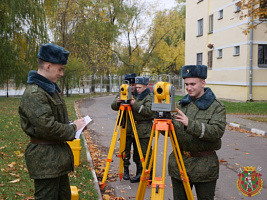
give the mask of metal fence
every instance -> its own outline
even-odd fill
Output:
[[[110,93],[118,93],[121,85],[122,84],[124,83],[123,78],[124,80],[124,76],[113,75],[107,76],[101,76],[91,75],[93,76],[84,77],[79,80],[79,83],[72,81],[74,82],[70,84],[71,86],[68,91],[64,90],[64,94],[70,94],[68,95],[75,94],[95,94],[99,93],[100,94],[109,92]],[[182,90],[182,80],[181,76],[177,74],[167,75],[153,75],[153,74],[148,76],[149,78],[149,86],[151,90],[153,89],[153,85],[157,83],[159,81],[169,82],[173,84],[177,92]],[[16,88],[14,84],[9,84],[9,87],[3,86],[5,87],[0,88],[0,96],[7,96],[7,92],[9,96],[21,96],[25,90],[25,86],[20,86],[22,87]],[[8,87],[8,92],[7,90]]]
[[[84,77],[79,80],[79,86],[80,87],[76,88],[76,93],[82,94],[101,93],[107,93],[105,92],[115,93],[119,92],[120,87],[124,82],[124,76],[121,76],[114,75],[110,76],[92,76]],[[180,75],[175,74],[173,75],[150,75],[149,78],[149,86],[151,90],[153,89],[153,85],[157,83],[159,81],[169,82],[173,84],[177,92],[178,91],[182,90],[182,80]]]

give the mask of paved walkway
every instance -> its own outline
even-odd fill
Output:
[[[267,119],[267,115],[262,116],[256,115],[234,115],[228,114],[226,118],[227,118],[227,121],[228,125],[235,127],[238,127],[252,132],[257,134],[267,136],[267,123],[254,121],[252,120],[247,119],[247,118],[252,117],[266,117]]]

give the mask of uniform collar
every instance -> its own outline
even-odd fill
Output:
[[[39,86],[47,92],[51,94],[55,93],[56,89],[59,93],[60,91],[60,89],[57,84],[52,82],[43,76],[37,73],[37,71],[30,71],[28,77],[27,83],[32,84],[37,84]]]
[[[214,94],[210,88],[204,88],[204,94],[193,102],[197,105],[196,106],[201,110],[204,110],[208,108],[216,98],[215,94]],[[188,104],[192,101],[194,100],[192,99],[188,94],[184,96],[179,103],[179,104],[184,105]]]
[[[137,99],[141,99],[140,100],[144,99],[147,95],[151,93],[150,89],[148,88],[146,88],[141,94],[137,94]]]

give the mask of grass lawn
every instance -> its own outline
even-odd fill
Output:
[[[20,121],[18,113],[18,107],[20,100],[19,98],[0,98],[0,156],[0,199],[8,200],[19,199],[34,199],[33,196],[34,191],[33,182],[28,176],[27,169],[24,157],[24,152],[29,141],[29,137],[24,133],[20,127]],[[80,165],[76,167],[70,175],[71,186],[77,186],[79,193],[79,199],[93,200],[99,198],[93,182],[93,178],[91,172],[91,167],[87,161],[85,149],[83,146],[84,143],[81,137],[81,145],[82,147],[80,159]],[[70,119],[73,120],[77,118],[74,106],[74,101],[81,99],[80,95],[75,97],[69,97],[65,99],[68,109]]]

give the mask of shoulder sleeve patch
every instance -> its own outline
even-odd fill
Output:
[[[32,87],[32,91],[33,93],[37,92],[38,88],[38,85],[33,85]]]

